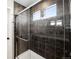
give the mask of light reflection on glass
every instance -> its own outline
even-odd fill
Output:
[[[57,26],[62,26],[62,20],[57,20],[56,25]]]

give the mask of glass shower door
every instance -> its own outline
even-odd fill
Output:
[[[46,59],[70,59],[71,49],[71,44],[70,46],[71,42],[71,40],[70,36],[71,38],[70,32],[71,34],[70,21],[70,0],[52,0],[53,4],[48,7],[39,11],[41,12],[39,14],[37,10],[35,13],[32,13],[32,17],[35,19],[31,19],[31,41],[30,43],[31,47],[30,47],[32,51],[36,52],[37,54],[45,58]],[[37,19],[33,16],[36,14],[36,15],[40,14],[39,19]]]
[[[41,58],[46,59],[70,59],[71,57],[71,34],[70,19],[70,0],[51,0],[52,2],[52,4],[47,7],[42,9],[40,8],[41,7],[37,8],[41,10],[35,11],[33,14],[32,10],[33,12],[32,8],[29,9],[25,11],[17,16],[16,17],[16,24],[15,33],[16,49],[16,57],[19,59],[39,59],[37,58],[41,59]],[[43,2],[38,3],[37,5],[41,3]],[[50,0],[46,0],[44,1],[48,1]],[[40,55],[40,58],[39,57]]]
[[[25,11],[22,13],[16,16],[16,27],[15,31],[16,29],[15,34],[16,48],[16,58],[21,59],[25,59],[23,58],[30,59],[30,54],[29,50],[30,46],[30,38],[29,40],[30,36],[30,33],[29,35],[30,31],[30,24],[29,26],[30,18],[30,10],[26,10],[28,11]]]

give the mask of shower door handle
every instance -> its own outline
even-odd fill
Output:
[[[7,37],[7,41],[8,40],[11,38]]]

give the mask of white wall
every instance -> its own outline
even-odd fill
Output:
[[[8,13],[7,18],[7,37],[11,38],[8,40],[7,41],[7,59],[14,59],[14,22],[13,24],[14,20],[14,7],[13,9],[14,5],[14,1],[12,0],[7,0],[7,15]]]

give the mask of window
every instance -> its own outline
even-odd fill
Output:
[[[55,17],[56,15],[56,4],[50,6],[44,10],[44,16],[45,18],[50,17]]]
[[[56,4],[54,4],[50,6],[45,9],[42,14],[44,15],[42,17],[41,12],[41,10],[37,11],[34,13],[33,14],[33,21],[39,20],[42,19],[51,17],[55,17],[57,14],[56,10],[57,12],[56,8]]]
[[[41,11],[40,10],[34,13],[33,14],[33,21],[38,20],[41,18]]]

